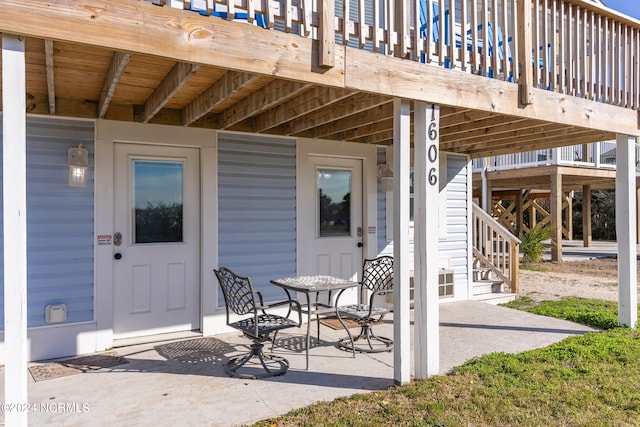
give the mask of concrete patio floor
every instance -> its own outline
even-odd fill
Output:
[[[259,380],[232,379],[225,374],[223,364],[230,357],[246,352],[248,341],[237,333],[124,347],[113,350],[128,360],[126,364],[38,382],[30,381],[27,398],[34,409],[29,415],[29,425],[44,426],[148,425],[153,426],[186,425],[203,426],[232,426],[250,424],[259,420],[284,414],[290,410],[352,394],[384,389],[393,386],[393,353],[358,354],[354,359],[351,354],[337,349],[333,343],[346,332],[321,326],[321,341],[313,340],[309,370],[305,370],[304,336],[305,326],[300,329],[291,329],[280,334],[274,352],[287,358],[291,365],[286,375]],[[581,334],[594,330],[582,325],[477,302],[466,301],[440,304],[440,361],[443,374],[473,357],[492,352],[515,353],[552,344],[572,335]],[[393,337],[391,318],[375,328],[379,335]],[[1,398],[4,402],[4,387]]]

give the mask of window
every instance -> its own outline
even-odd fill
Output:
[[[134,243],[183,242],[183,189],[184,161],[132,160],[132,216]]]
[[[338,237],[340,236],[351,237],[351,206],[352,172],[347,170],[318,169],[317,174],[318,214],[318,237]]]

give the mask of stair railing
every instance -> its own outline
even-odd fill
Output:
[[[473,203],[472,214],[472,222],[473,226],[472,235],[472,239],[473,255],[482,263],[484,267],[488,268],[508,286],[511,292],[517,295],[519,294],[519,253],[521,241],[476,204],[477,203]]]

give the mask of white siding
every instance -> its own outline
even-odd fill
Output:
[[[67,305],[67,323],[90,321],[94,318],[94,215],[93,202],[94,198],[93,181],[93,123],[81,121],[66,121],[30,117],[27,121],[27,193],[28,321],[28,327],[45,326],[45,305],[63,303]],[[89,168],[86,187],[82,188],[68,187],[67,149],[81,144],[89,150]],[[0,283],[3,287],[2,269],[3,257],[0,257]],[[0,306],[2,317],[4,317],[4,307]],[[5,244],[0,230],[0,237]]]
[[[446,237],[439,242],[439,249],[440,257],[448,259],[450,268],[454,269],[454,277],[456,288],[456,296],[461,285],[466,285],[468,280],[468,264],[470,260],[467,247],[468,238],[467,197],[471,196],[467,194],[467,156],[448,154],[446,165],[447,217],[447,224]]]
[[[255,287],[262,292],[265,300],[283,299],[282,290],[269,284],[269,279],[280,276],[295,275],[296,271],[296,150],[295,141],[291,139],[270,138],[251,134],[220,134],[218,147],[219,195],[219,266],[226,266],[241,275],[251,277]],[[223,305],[222,295],[217,304]]]
[[[386,211],[386,192],[381,192],[381,179],[379,176],[377,179],[377,252],[380,253],[384,250],[388,243],[387,238],[386,222],[387,218]],[[386,164],[386,148],[378,148],[377,153],[377,164]]]
[[[468,249],[467,184],[467,156],[448,153],[441,153],[446,156],[446,169],[440,171],[445,183],[446,197],[446,233],[440,236],[438,248],[439,253],[438,266],[454,269],[455,293],[454,298],[464,298],[464,290],[468,282],[468,264],[471,260]],[[378,238],[379,253],[386,255],[393,255],[393,242],[386,242]],[[379,206],[384,203],[383,193],[379,191],[378,196],[378,226],[381,227],[380,218],[385,216],[385,209]],[[410,251],[411,263],[413,258],[413,239],[410,243]]]

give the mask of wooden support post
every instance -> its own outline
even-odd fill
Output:
[[[518,189],[518,193],[517,193],[515,201],[516,205],[516,236],[519,236],[523,228],[523,218],[524,220],[523,211],[523,206],[522,189]]]
[[[415,101],[414,108],[414,267],[414,325],[415,379],[424,379],[439,372],[439,306],[438,283],[438,242],[439,204],[432,201],[439,198],[440,177],[439,172],[439,106]]]
[[[592,232],[591,203],[592,205],[591,196],[591,185],[586,184],[582,188],[582,209],[583,239],[584,247],[591,247],[592,243]]]
[[[637,187],[636,190],[636,220],[637,224],[636,229],[636,243],[640,245],[640,187]]]
[[[530,226],[529,224],[530,229],[534,229],[536,227],[537,223],[537,210],[533,204],[532,205],[530,209]]]
[[[551,242],[551,255],[552,261],[562,262],[562,198],[563,194],[562,187],[562,175],[556,173],[551,176],[550,212],[551,218],[550,223],[554,230]]]
[[[636,224],[634,194],[635,196],[635,139],[625,135],[617,135],[616,142],[616,233],[618,248],[618,324],[630,327],[636,327],[637,319],[637,274],[636,245],[633,237]]]
[[[335,0],[321,0],[318,2],[319,12],[318,10],[319,22],[318,34],[319,44],[319,66],[325,68],[333,68],[335,65]]]
[[[26,90],[25,57],[25,41],[23,37],[3,33],[2,38],[3,171],[3,217],[4,249],[4,326],[5,362],[4,376],[5,404],[11,405],[13,410],[4,411],[6,425],[12,426],[27,426],[27,411],[15,409],[27,404],[27,365],[28,357],[27,334],[27,250],[26,211],[26,104],[24,95]]]
[[[565,197],[566,203],[567,201],[566,217],[567,239],[568,240],[573,240],[573,225],[572,221],[573,213],[573,207],[572,205],[573,199],[569,193]]]
[[[531,62],[533,49],[532,42],[532,7],[531,0],[520,0],[518,3],[518,35],[517,39],[521,41],[518,47],[518,61],[520,65],[519,87],[520,95],[520,103],[524,106],[529,105],[533,103],[533,68]]]
[[[408,38],[410,34],[409,25],[409,2],[403,1],[395,1],[395,12],[394,16],[395,22],[395,28],[398,38],[396,47],[394,51],[395,52],[395,56],[405,58],[408,53]]]
[[[486,174],[486,167],[481,171],[482,177],[482,192],[481,196],[482,200],[482,209],[490,215],[492,210],[492,201],[491,203],[492,195],[492,189],[491,182],[487,179]]]
[[[394,213],[393,217],[394,239],[394,275],[393,279],[394,323],[394,382],[399,385],[409,383],[411,371],[410,360],[410,321],[409,238],[410,143],[410,102],[396,97],[394,101],[394,110],[393,125],[394,139],[393,143],[394,149]]]

